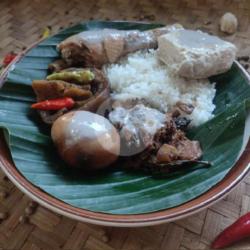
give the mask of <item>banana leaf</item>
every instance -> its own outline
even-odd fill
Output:
[[[216,82],[217,93],[214,102],[216,104],[215,117],[201,126],[191,130],[188,135],[192,139],[200,140],[204,153],[203,160],[212,162],[212,166],[208,168],[194,168],[188,171],[183,171],[170,175],[164,179],[155,178],[142,172],[124,171],[118,165],[114,168],[91,175],[74,171],[66,166],[57,154],[50,137],[50,130],[45,127],[37,113],[30,109],[30,105],[36,100],[31,87],[32,80],[46,78],[48,64],[59,57],[56,45],[69,36],[85,30],[108,28],[145,30],[161,26],[156,24],[150,24],[123,22],[94,22],[83,23],[67,29],[47,39],[31,50],[18,62],[8,75],[6,82],[0,91],[0,125],[5,132],[13,160],[18,170],[34,185],[40,188],[49,194],[71,205],[89,210],[114,214],[135,214],[152,212],[173,207],[186,202],[204,193],[224,178],[236,162],[243,143],[243,137],[250,96],[250,88],[245,77],[235,63],[229,72],[210,78],[211,82]]]

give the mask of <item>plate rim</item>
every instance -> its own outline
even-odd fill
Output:
[[[8,147],[5,142],[3,136],[0,136],[0,167],[6,175],[21,191],[41,205],[57,213],[76,220],[89,223],[106,226],[125,227],[135,227],[156,225],[181,219],[194,214],[204,209],[218,201],[235,188],[238,183],[246,176],[250,169],[250,139],[240,158],[223,180],[218,183],[206,192],[194,199],[178,206],[171,208],[150,213],[126,215],[119,215],[96,212],[72,206],[48,194],[40,189],[30,182],[20,173],[12,162]]]
[[[17,169],[12,161],[8,147],[2,135],[0,135],[0,167],[9,179],[25,194],[43,206],[57,213],[76,220],[89,223],[106,226],[125,227],[134,227],[155,225],[181,219],[194,214],[210,206],[221,199],[231,191],[246,175],[250,169],[250,138],[248,141],[245,148],[240,157],[226,176],[214,186],[206,192],[190,201],[175,207],[148,213],[125,215],[120,215],[97,212],[75,207],[60,200],[48,194],[27,180]],[[46,39],[40,39],[34,43],[16,57],[4,70],[0,76],[0,87],[3,85],[8,74],[15,66],[15,64],[19,61],[33,48]],[[244,76],[250,84],[250,77],[244,68],[235,60],[236,65],[240,69]]]

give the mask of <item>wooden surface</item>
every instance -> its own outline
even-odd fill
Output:
[[[80,223],[58,215],[41,207],[31,209],[30,200],[12,185],[0,171],[0,219],[0,245],[0,249],[63,249],[68,250],[74,249],[105,250],[117,249],[128,250],[142,250],[208,249],[211,242],[217,234],[241,215],[250,210],[250,175],[232,192],[224,199],[215,205],[191,217],[172,223],[152,227],[133,229],[124,228],[120,229],[114,228],[107,228]],[[74,24],[80,21],[95,19],[113,20],[117,19],[124,20],[138,20],[165,23],[178,22],[189,28],[198,28],[221,36],[235,43],[239,49],[238,55],[250,55],[250,0],[192,0],[180,1],[174,0],[162,1],[144,0],[140,1],[130,0],[102,0],[98,1],[64,0],[59,1],[53,0],[0,0],[0,59],[9,51],[19,52],[27,46],[40,38],[45,26],[51,26],[53,34],[60,29]],[[230,36],[226,36],[218,31],[219,17],[226,11],[231,11],[238,17],[240,25],[237,34]],[[250,239],[235,246],[235,249],[250,249]]]

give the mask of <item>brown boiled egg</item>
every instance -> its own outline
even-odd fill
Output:
[[[51,131],[51,135],[59,153],[66,163],[73,167],[79,167],[89,169],[98,169],[106,167],[116,160],[120,152],[120,137],[114,126],[104,117],[97,114],[86,111],[74,111],[65,114],[57,119],[53,124]]]

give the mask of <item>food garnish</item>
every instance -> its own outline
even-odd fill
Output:
[[[235,222],[218,235],[212,244],[212,248],[215,249],[219,249],[223,248],[228,247],[234,243],[235,243],[243,239],[250,237],[250,213],[247,213],[241,217]]]
[[[49,80],[62,80],[68,82],[74,82],[78,84],[85,84],[89,83],[94,80],[95,75],[91,71],[87,69],[87,70],[69,71],[64,71],[56,73],[54,73],[50,75],[48,75],[46,79]]]
[[[64,98],[52,99],[39,102],[31,105],[31,108],[41,110],[48,110],[46,111],[53,110],[59,110],[65,108],[70,109],[74,106],[75,102],[72,98],[66,97]]]
[[[16,57],[18,55],[12,52],[8,54],[4,57],[3,62],[3,66],[5,67],[8,66]]]

